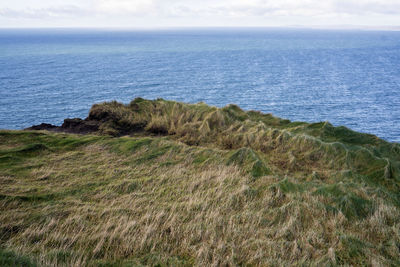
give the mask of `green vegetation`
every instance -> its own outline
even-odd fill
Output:
[[[292,122],[254,111],[245,112],[233,104],[220,109],[202,104],[185,104],[160,99],[152,101],[138,98],[126,105],[115,102],[94,105],[85,121],[97,126],[98,131],[85,135],[40,131],[0,131],[0,266],[190,266],[227,265],[231,266],[350,265],[397,266],[400,261],[400,145],[382,140],[372,135],[354,132],[344,127],[335,127],[326,122],[310,124],[301,122]]]

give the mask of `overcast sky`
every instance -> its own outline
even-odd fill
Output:
[[[0,0],[0,27],[6,28],[15,27],[112,27],[143,28],[207,26],[239,26],[243,27],[252,26],[319,26],[326,27],[346,25],[381,27],[400,26],[400,0]]]

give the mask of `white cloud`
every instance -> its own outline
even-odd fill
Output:
[[[83,9],[79,7],[70,5],[72,6],[64,6],[52,7],[36,9],[32,8],[28,8],[21,10],[10,9],[6,8],[0,9],[0,17],[17,18],[43,19],[50,17],[73,17],[85,15],[89,14],[88,10]]]
[[[170,10],[181,11],[180,13],[174,12],[174,15],[188,16],[194,13],[201,15],[239,16],[266,16],[270,15],[289,16],[317,16],[331,14],[335,13],[339,14],[343,13],[348,14],[365,14],[369,13],[376,14],[400,14],[400,1],[388,0],[373,1],[369,0],[360,1],[354,0],[305,0],[301,1],[297,0],[235,0],[231,1],[208,1],[199,5],[195,5],[190,2],[186,3],[181,1],[174,1],[170,2]]]
[[[138,14],[145,15],[149,12],[155,11],[156,6],[154,0],[98,0],[95,4],[95,11],[102,13],[119,14],[117,13],[124,14]]]
[[[387,15],[396,14],[400,14],[400,1],[396,0],[366,0],[362,1],[352,0],[336,0],[333,4],[335,12],[351,14],[389,14]]]
[[[109,18],[109,21],[119,21],[123,19],[127,22],[133,18],[144,18],[147,23],[162,26],[167,22],[178,24],[182,26],[190,26],[192,21],[196,21],[196,25],[201,24],[208,25],[213,22],[224,25],[228,22],[239,18],[244,23],[256,23],[264,25],[273,24],[279,18],[289,24],[300,24],[307,20],[308,25],[314,20],[316,24],[330,23],[335,19],[347,18],[352,24],[368,24],[372,16],[379,18],[370,23],[381,21],[382,25],[387,24],[395,24],[400,25],[400,0],[273,0],[147,0],[88,0],[84,1],[74,0],[3,0],[0,4],[0,18],[5,18],[17,20],[23,18],[44,21],[48,18],[73,18],[77,20],[92,20],[94,25],[102,18]]]

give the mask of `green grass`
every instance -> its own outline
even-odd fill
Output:
[[[0,131],[0,266],[192,266],[227,265],[231,266],[350,265],[372,265],[395,266],[400,264],[400,234],[399,145],[341,127],[335,127],[325,122],[312,124],[288,121],[255,111],[244,111],[233,104],[221,109],[203,104],[187,104],[170,101],[137,99],[126,105],[115,102],[94,105],[88,117],[101,123],[99,132],[88,135],[81,135],[28,131]]]
[[[256,178],[270,174],[271,172],[265,163],[256,152],[255,153],[252,149],[246,148],[241,148],[234,152],[229,158],[227,163],[230,164],[235,164],[240,166],[245,170],[250,173],[254,177],[252,178]]]
[[[332,210],[336,212],[340,210],[347,218],[352,219],[352,218],[361,219],[373,214],[374,210],[373,202],[357,195],[349,190],[349,192],[345,192],[336,184],[319,187],[316,191],[315,189],[314,194],[321,195],[331,200],[328,202],[327,209]]]
[[[17,255],[17,254],[11,251],[0,249],[0,266],[7,267],[35,267],[38,266],[29,259],[29,258]]]

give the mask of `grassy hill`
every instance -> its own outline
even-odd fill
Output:
[[[235,105],[218,108],[202,104],[187,104],[159,99],[153,101],[137,98],[127,105],[112,102],[93,105],[86,120],[74,119],[67,120],[59,127],[44,125],[32,129],[49,129],[49,131],[0,131],[0,266],[86,266],[193,266],[218,266],[359,265],[400,265],[400,145],[382,140],[373,135],[358,133],[344,127],[335,127],[327,122],[316,123],[292,122],[254,111],[245,112]]]

